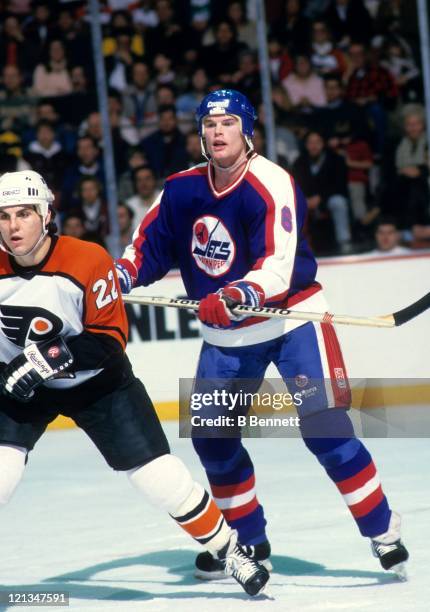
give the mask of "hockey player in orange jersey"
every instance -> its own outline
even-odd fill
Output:
[[[89,436],[112,468],[126,473],[130,480],[155,506],[168,512],[179,525],[223,562],[227,574],[232,575],[250,595],[258,594],[268,579],[267,570],[249,557],[237,542],[237,534],[227,524],[214,502],[200,484],[196,483],[180,459],[170,454],[168,443],[152,404],[142,383],[134,376],[125,352],[128,330],[126,316],[112,259],[104,249],[94,244],[55,234],[53,196],[43,178],[34,171],[5,173],[0,179],[0,388],[4,396],[0,405],[0,504],[6,504],[21,479],[28,454],[49,424],[59,413],[71,417]]]

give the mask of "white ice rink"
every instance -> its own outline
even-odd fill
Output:
[[[268,532],[272,543],[274,571],[270,583],[271,600],[251,601],[231,578],[220,583],[199,582],[193,578],[193,560],[199,548],[168,518],[149,507],[121,474],[112,472],[84,434],[77,430],[47,432],[31,455],[24,479],[9,505],[1,511],[0,532],[0,590],[67,591],[70,595],[70,609],[83,611],[218,612],[338,611],[419,612],[430,611],[430,488],[429,484],[430,446],[428,439],[374,439],[366,441],[380,470],[384,489],[391,503],[403,515],[403,536],[411,555],[408,583],[401,583],[383,570],[371,555],[368,542],[360,536],[336,489],[299,439],[246,440],[246,444],[255,460],[259,495],[269,522]],[[177,423],[166,423],[165,428],[174,451],[184,459],[198,480],[206,481],[188,440],[177,440]],[[50,606],[50,610],[67,610]]]

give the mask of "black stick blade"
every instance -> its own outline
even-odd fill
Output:
[[[394,321],[396,326],[399,326],[409,321],[422,313],[430,307],[430,292],[409,306],[394,313],[393,314]]]

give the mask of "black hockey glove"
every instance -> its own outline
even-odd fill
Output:
[[[24,349],[22,353],[13,359],[3,370],[0,375],[0,386],[3,393],[21,402],[29,401],[34,394],[34,389],[41,385],[44,381],[54,378],[70,366],[73,362],[73,357],[62,337],[57,337],[38,344],[31,344]]]

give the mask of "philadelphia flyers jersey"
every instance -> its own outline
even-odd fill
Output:
[[[60,334],[66,341],[77,337],[84,332],[97,336],[103,334],[119,344],[118,349],[123,352],[127,342],[128,327],[126,315],[122,299],[118,297],[117,279],[112,259],[106,251],[98,245],[69,237],[54,236],[48,253],[39,265],[32,267],[20,267],[10,255],[0,250],[0,362],[7,363],[20,354],[27,345],[47,340]],[[103,364],[98,368],[73,371],[73,377],[44,382],[45,387],[62,389],[78,385],[103,371]]]

